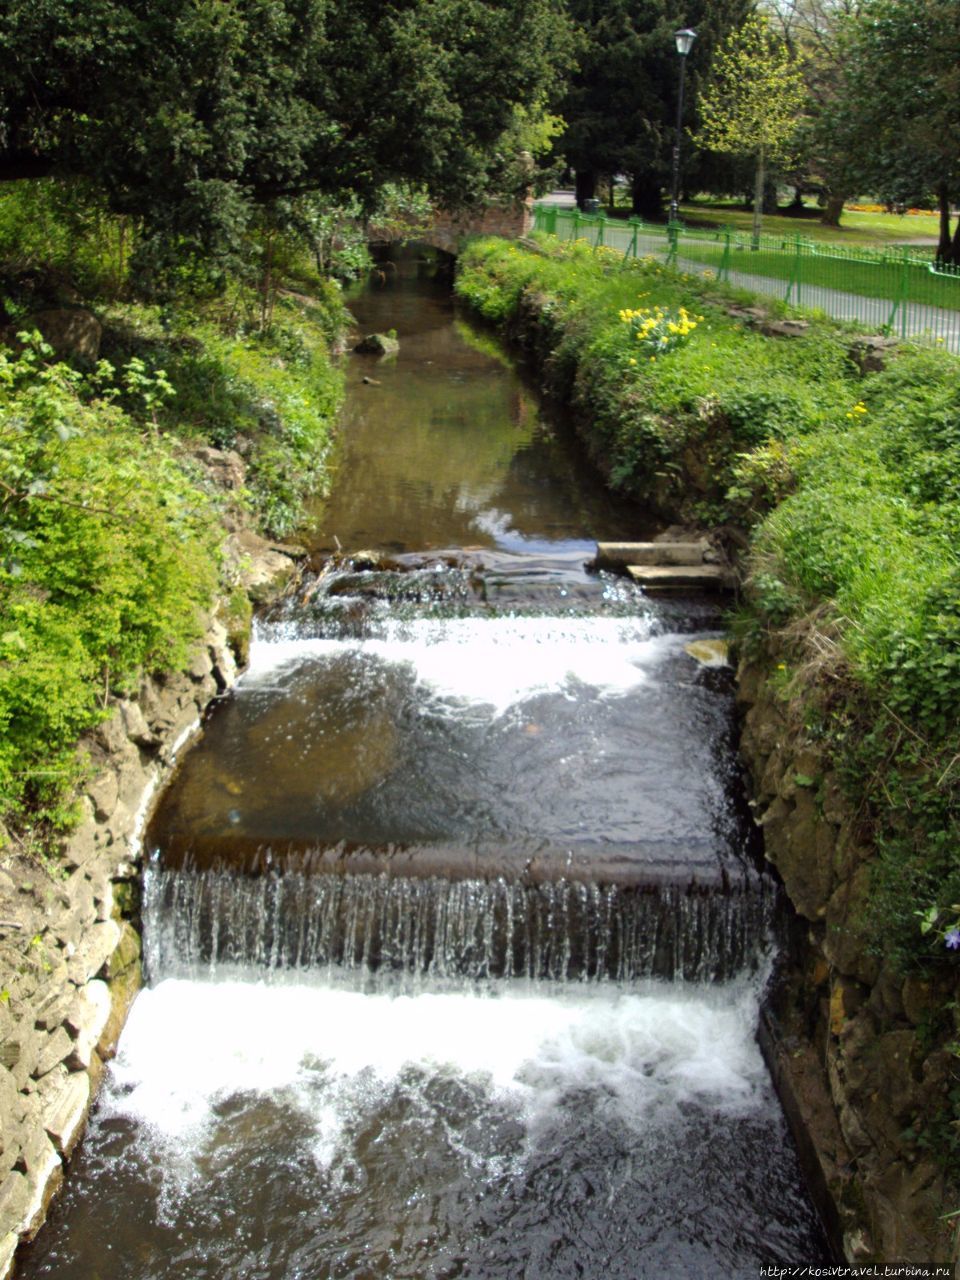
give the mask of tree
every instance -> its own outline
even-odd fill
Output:
[[[694,26],[699,36],[688,59],[686,105],[687,119],[693,118],[698,89],[719,38],[746,19],[753,7],[752,0],[692,0],[682,5],[675,0],[568,0],[567,8],[579,38],[578,66],[557,109],[568,125],[557,146],[577,173],[578,197],[594,196],[598,175],[630,174],[633,212],[650,219],[661,216],[663,191],[669,185],[679,79],[674,33],[679,27]],[[693,164],[684,171],[695,172]]]
[[[890,202],[912,204],[935,198],[940,211],[939,261],[960,265],[960,219],[951,238],[951,204],[960,198],[960,154],[956,141],[960,128],[960,12],[955,0],[862,0],[859,11],[849,17],[842,28],[844,73],[843,84],[827,123],[836,145],[843,150],[858,183]]]
[[[236,249],[257,207],[318,191],[373,207],[385,182],[421,183],[449,204],[469,202],[488,192],[503,164],[492,155],[520,105],[535,107],[552,91],[569,42],[559,0],[150,0],[8,0],[0,13],[0,180],[48,174],[89,179],[106,192],[112,210],[132,215],[155,242],[226,252]]]
[[[862,0],[767,0],[772,20],[778,27],[787,45],[799,61],[806,89],[806,110],[797,139],[798,165],[795,178],[814,182],[823,197],[822,223],[839,226],[845,199],[855,190],[858,181],[852,161],[856,158],[850,151],[843,118],[837,114],[845,79],[847,64],[842,33],[846,25],[858,16]]]
[[[721,45],[714,62],[712,81],[700,98],[701,126],[696,140],[709,149],[731,155],[752,157],[755,166],[753,240],[756,248],[761,230],[764,183],[768,166],[788,163],[799,126],[799,114],[805,102],[804,84],[796,63],[784,43],[775,36],[764,16],[751,20]]]

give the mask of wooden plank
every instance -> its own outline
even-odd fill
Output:
[[[617,567],[624,568],[630,565],[680,565],[697,566],[702,564],[708,544],[701,541],[691,542],[663,542],[627,543],[601,542],[597,544],[597,564],[603,567]]]
[[[735,587],[735,578],[730,572],[716,565],[687,566],[683,565],[629,565],[627,570],[630,577],[647,590],[730,591]]]

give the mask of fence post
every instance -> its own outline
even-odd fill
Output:
[[[896,297],[885,327],[889,332],[893,332],[898,311],[900,312],[901,328],[901,335],[904,339],[907,335],[907,319],[906,304],[908,289],[908,276],[910,264],[908,248],[904,248],[901,252],[901,260],[899,284]]]
[[[604,237],[607,218],[602,212],[598,217],[598,229],[594,247],[597,248],[603,246],[605,242]]]
[[[729,280],[729,276],[731,263],[731,234],[729,230],[724,231],[724,247],[718,270],[718,281]]]
[[[787,279],[787,285],[784,297],[784,302],[788,304],[791,302],[791,296],[795,286],[798,282],[799,258],[800,247],[799,240],[799,235],[795,236],[794,253],[790,269],[790,273]],[[785,251],[786,247],[786,242],[781,242],[780,249]],[[799,305],[795,301],[794,305]]]
[[[669,221],[667,231],[669,244],[666,265],[676,265],[678,250],[678,237],[679,225],[673,221]]]
[[[901,337],[906,339],[908,331],[908,307],[909,280],[911,268],[910,253],[909,249],[903,248],[903,266],[901,276]]]
[[[573,227],[571,239],[575,241],[575,240],[579,239],[579,235],[581,216],[579,208],[575,206],[573,212]]]
[[[623,251],[623,256],[621,269],[625,268],[631,254],[636,258],[637,256],[637,243],[638,231],[641,224],[639,219],[635,216],[631,216],[628,220],[628,225],[632,230],[630,241]]]
[[[557,214],[557,207],[554,205],[547,210],[546,224],[544,229],[550,234],[556,234]]]

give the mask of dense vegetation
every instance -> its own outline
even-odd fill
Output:
[[[136,248],[142,272],[165,275],[195,251],[233,265],[251,229],[295,225],[350,197],[371,209],[392,180],[419,185],[455,204],[508,181],[517,148],[506,145],[527,113],[539,111],[568,55],[567,26],[557,0],[238,0],[170,0],[148,5],[107,0],[79,5],[70,0],[10,1],[0,14],[0,181],[46,176],[85,181],[114,211],[135,218],[140,232]]]
[[[42,836],[69,821],[71,797],[85,767],[77,739],[109,711],[111,694],[136,690],[143,671],[165,670],[181,662],[217,592],[227,600],[235,588],[220,560],[220,510],[227,498],[196,459],[198,445],[237,449],[247,465],[246,488],[228,498],[245,518],[273,536],[285,536],[302,520],[302,498],[325,487],[325,458],[342,382],[327,353],[343,317],[339,288],[316,277],[308,259],[285,261],[302,272],[296,282],[277,271],[264,324],[262,289],[235,278],[218,291],[187,294],[160,307],[134,301],[120,226],[109,217],[81,218],[55,183],[29,183],[10,188],[0,197],[0,253],[9,346],[0,353],[0,820],[23,835]],[[104,325],[99,359],[63,363],[32,331],[31,314],[77,299],[78,283]]]
[[[751,531],[749,590],[738,624],[742,644],[767,653],[783,698],[842,770],[850,795],[881,852],[869,926],[874,947],[905,965],[945,957],[942,936],[954,919],[947,910],[925,936],[917,927],[916,912],[960,902],[960,876],[954,856],[960,834],[960,785],[955,726],[960,720],[960,390],[954,358],[932,349],[904,347],[885,371],[862,376],[848,355],[851,337],[836,325],[814,321],[803,336],[773,341],[745,325],[716,286],[647,262],[624,266],[617,254],[543,241],[537,252],[493,240],[473,244],[463,261],[457,289],[481,314],[507,329],[529,333],[522,316],[533,311],[547,387],[573,405],[614,485],[701,521]]]
[[[270,535],[286,536],[299,524],[304,493],[323,491],[326,450],[341,383],[327,356],[343,317],[337,286],[327,277],[363,269],[367,226],[415,225],[432,198],[456,207],[522,191],[557,125],[546,108],[573,48],[561,0],[405,0],[349,4],[336,0],[177,0],[156,4],[13,0],[0,15],[0,389],[0,820],[22,831],[63,823],[82,763],[74,754],[76,739],[107,711],[112,692],[135,687],[141,671],[178,663],[217,587],[215,521],[223,501],[196,451],[204,445],[238,450],[246,467],[246,488],[229,500]],[[35,316],[83,310],[86,328],[103,342],[53,351],[31,336]]]

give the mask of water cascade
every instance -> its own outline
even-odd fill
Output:
[[[29,1258],[25,1276],[226,1277],[236,1280],[454,1280],[755,1276],[760,1265],[830,1260],[753,1034],[782,927],[782,901],[761,864],[733,758],[730,671],[690,655],[689,642],[719,635],[715,604],[697,599],[653,603],[633,586],[586,568],[594,538],[646,535],[641,516],[613,503],[488,341],[452,323],[447,299],[416,279],[356,299],[363,328],[398,327],[402,357],[378,367],[377,385],[353,387],[341,480],[320,522],[348,551],[319,546],[295,594],[258,620],[249,669],[235,693],[217,707],[162,802],[148,832],[142,915],[150,986],[138,1000],[62,1204]]]

